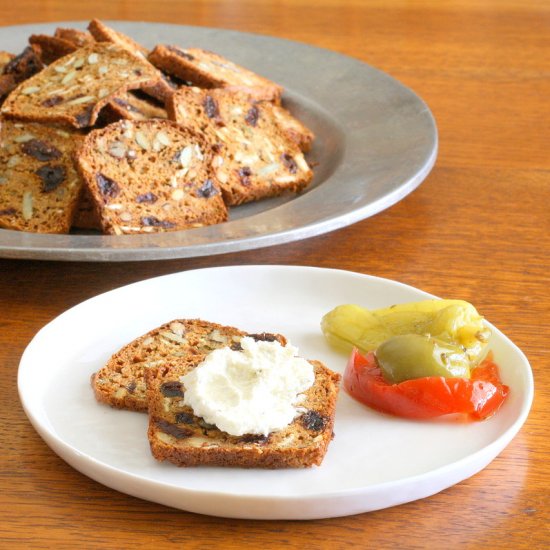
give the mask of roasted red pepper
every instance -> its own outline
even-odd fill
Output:
[[[411,419],[426,419],[454,413],[466,414],[471,420],[481,420],[493,415],[503,403],[509,391],[508,387],[500,382],[497,366],[490,356],[472,370],[470,379],[435,376],[413,379],[395,384],[388,383],[383,377],[374,353],[363,356],[354,348],[344,374],[344,387],[349,394],[359,401],[379,411]]]

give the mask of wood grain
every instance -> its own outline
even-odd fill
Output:
[[[91,18],[139,20],[222,27],[303,41],[351,55],[392,74],[422,96],[435,114],[440,131],[440,151],[436,167],[419,189],[389,210],[347,228],[305,241],[254,251],[188,260],[102,264],[0,260],[0,368],[2,383],[0,446],[0,546],[7,548],[143,548],[177,545],[192,549],[214,545],[224,548],[481,548],[540,549],[549,547],[550,426],[550,365],[548,361],[550,218],[550,109],[549,2],[524,0],[384,1],[299,0],[158,2],[97,1],[92,8],[79,2],[22,0],[3,6],[1,25]],[[396,279],[441,296],[466,298],[524,350],[532,364],[537,389],[531,414],[518,436],[488,468],[466,481],[427,499],[370,514],[308,522],[228,520],[189,514],[117,493],[79,474],[50,451],[29,423],[18,400],[16,379],[19,357],[35,333],[46,323],[71,306],[104,291],[145,278],[200,267],[257,263],[335,267]]]

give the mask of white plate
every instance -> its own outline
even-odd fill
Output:
[[[314,131],[316,138],[313,149],[307,157],[315,166],[315,177],[308,189],[298,196],[289,195],[231,208],[230,222],[191,230],[156,234],[115,236],[74,234],[68,235],[33,234],[0,229],[0,257],[89,261],[147,260],[208,255],[268,246],[310,237],[351,224],[391,206],[415,189],[427,175],[435,162],[437,150],[437,132],[434,120],[426,104],[410,90],[391,77],[355,59],[330,51],[287,40],[217,29],[148,23],[112,22],[113,26],[149,47],[159,43],[201,47],[215,51],[285,86],[284,101],[288,108]],[[50,24],[3,27],[0,36],[0,50],[21,51],[30,34],[53,33],[57,24]],[[62,27],[85,27],[83,22],[63,22]]]
[[[178,273],[133,284],[98,296],[72,308],[44,327],[27,347],[20,364],[18,381],[21,400],[30,421],[49,446],[73,467],[101,483],[128,494],[189,511],[219,516],[260,519],[308,519],[340,516],[375,510],[429,496],[480,471],[510,442],[527,417],[533,394],[532,372],[524,354],[494,326],[490,346],[501,369],[502,380],[512,389],[501,410],[492,419],[477,423],[423,422],[401,420],[371,411],[341,391],[337,406],[335,437],[322,465],[308,470],[269,471],[215,468],[180,468],[156,462],[150,453],[146,436],[147,418],[145,414],[114,410],[95,402],[88,380],[115,350],[135,337],[173,318],[198,317],[252,331],[283,332],[305,357],[323,360],[333,370],[342,372],[347,358],[329,349],[318,327],[322,315],[341,303],[358,303],[371,308],[426,298],[429,294],[396,282],[350,272],[306,267],[270,266],[247,266],[204,269]]]

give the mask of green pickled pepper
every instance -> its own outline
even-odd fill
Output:
[[[402,356],[414,353],[427,364],[425,372],[439,372],[444,376],[469,376],[469,370],[479,362],[487,345],[491,332],[473,305],[463,300],[447,300],[432,299],[410,303],[400,304],[385,308],[370,310],[357,305],[350,304],[338,306],[326,314],[321,321],[321,327],[326,340],[333,346],[348,353],[354,346],[364,353],[377,350],[381,345],[394,337],[412,335],[424,336],[425,340],[411,339],[396,340],[391,346],[403,345],[404,352],[392,351],[396,365],[396,372],[413,372],[415,368],[420,368],[421,361],[417,361],[418,367],[406,367]],[[395,369],[388,367],[388,372]]]
[[[381,344],[376,351],[377,360],[385,379],[392,383],[399,383],[407,380],[430,376],[470,378],[470,362],[462,347],[425,335],[407,334],[392,337]]]

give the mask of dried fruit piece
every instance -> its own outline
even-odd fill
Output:
[[[42,192],[51,192],[64,182],[66,178],[66,170],[64,166],[60,165],[53,166],[48,165],[40,167],[35,173],[42,179]]]
[[[189,424],[190,425],[195,424],[193,415],[190,414],[185,412],[181,412],[177,414],[176,413],[175,418],[177,423]]]
[[[257,106],[253,105],[248,111],[245,117],[245,121],[250,125],[254,127],[256,126],[258,121],[259,115],[260,114]]]
[[[42,102],[41,105],[44,107],[51,107],[59,104],[63,102],[64,100],[63,96],[58,95],[54,95]]]
[[[204,101],[205,112],[208,118],[215,119],[219,118],[219,109],[216,101],[209,95],[207,95]]]
[[[17,212],[17,210],[15,208],[11,207],[9,208],[5,208],[0,210],[0,216],[11,216],[16,214]]]
[[[161,384],[161,390],[162,394],[166,397],[183,397],[184,395],[183,388],[181,383],[177,381],[169,381]]]
[[[246,186],[250,185],[251,182],[250,177],[252,174],[250,167],[246,166],[244,166],[238,170],[238,173],[241,183]]]
[[[283,163],[288,170],[291,174],[296,174],[297,170],[298,169],[297,164],[293,157],[289,154],[285,152],[281,155],[281,159]]]
[[[256,341],[263,341],[270,342],[279,341],[280,337],[279,336],[272,333],[254,333],[252,334],[248,334],[248,336],[252,338]]]
[[[314,431],[322,431],[325,427],[328,421],[326,417],[313,410],[309,410],[300,417],[300,421],[306,429]]]
[[[114,98],[114,102],[125,109],[134,113],[142,114],[142,112],[136,107],[127,101],[123,99],[119,98]]]
[[[217,189],[214,185],[212,180],[211,179],[207,179],[202,186],[198,189],[197,194],[202,197],[207,198],[209,198],[219,193]]]
[[[194,434],[192,430],[185,429],[180,427],[176,425],[163,420],[156,420],[156,425],[161,431],[170,435],[177,439],[181,439],[189,437]]]
[[[158,198],[155,194],[151,192],[149,192],[142,194],[138,195],[135,199],[137,203],[155,203],[158,199]]]
[[[41,162],[45,162],[59,159],[61,156],[61,152],[53,145],[37,139],[31,139],[23,144],[21,148],[24,153],[33,157]]]
[[[96,174],[96,181],[101,194],[104,198],[104,199],[116,197],[119,193],[120,189],[118,185],[115,181],[100,173]]]
[[[160,220],[154,216],[147,216],[141,218],[141,223],[143,226],[156,227],[161,227],[167,229],[175,227],[176,223],[166,220]]]

